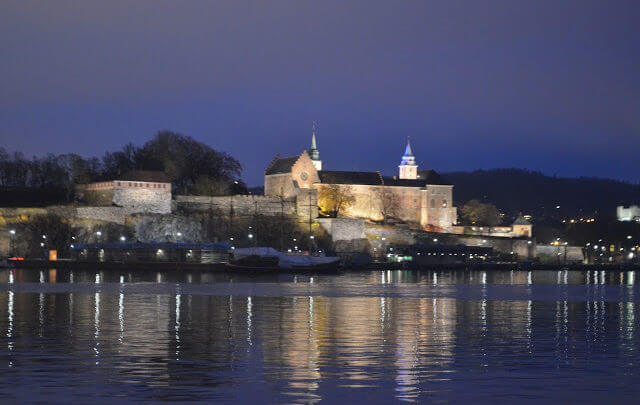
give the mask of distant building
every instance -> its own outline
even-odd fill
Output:
[[[92,206],[115,206],[128,208],[134,212],[159,213],[171,213],[171,184],[169,179],[163,172],[147,171],[132,171],[113,180],[80,185],[76,189],[76,195],[79,201]]]
[[[469,226],[457,225],[452,227],[452,233],[472,235],[478,235],[500,237],[521,238],[531,238],[533,234],[533,225],[521,215],[509,226]]]
[[[287,198],[299,195],[300,190],[319,190],[328,185],[349,186],[356,201],[345,211],[344,216],[374,220],[383,220],[383,202],[382,191],[393,195],[395,218],[431,231],[448,232],[457,219],[456,209],[452,204],[452,193],[453,185],[446,184],[434,170],[420,171],[408,141],[399,166],[399,176],[385,177],[379,172],[332,171],[323,169],[317,145],[315,125],[309,152],[303,151],[299,156],[285,157],[276,156],[265,171],[265,195]]]
[[[620,206],[617,207],[617,217],[618,221],[633,221],[640,222],[640,209],[637,205],[633,205],[628,207]]]

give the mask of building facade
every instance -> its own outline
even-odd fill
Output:
[[[393,218],[426,230],[445,232],[449,232],[457,220],[457,213],[452,201],[453,185],[444,183],[440,176],[433,170],[419,170],[409,140],[399,166],[398,176],[388,177],[382,176],[380,172],[365,172],[324,170],[317,146],[315,125],[309,152],[303,151],[300,155],[291,157],[277,157],[270,163],[265,171],[265,182],[264,187],[266,196],[279,196],[285,198],[295,197],[303,190],[315,190],[320,194],[324,186],[340,186],[354,197],[354,201],[341,216],[379,221],[386,218]]]
[[[628,207],[620,206],[617,207],[617,217],[618,221],[633,221],[640,222],[640,207],[636,205],[633,205]]]
[[[164,173],[144,171],[132,171],[114,180],[80,185],[76,189],[76,196],[79,201],[92,206],[114,206],[128,208],[137,212],[166,214],[171,212],[171,203],[172,197],[170,181]]]

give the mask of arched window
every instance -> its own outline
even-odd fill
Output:
[[[431,203],[430,204],[431,208],[435,208],[435,199],[431,199]]]
[[[447,207],[447,200],[445,199],[443,200],[442,201],[442,207],[445,208]]]

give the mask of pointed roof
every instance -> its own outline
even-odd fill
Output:
[[[414,156],[412,152],[410,141],[409,137],[407,140],[407,143],[403,157],[404,156],[408,157],[412,157]]]
[[[311,146],[309,150],[309,154],[312,160],[320,160],[319,150],[317,148],[316,134],[317,130],[317,123],[314,121],[312,129],[312,135]]]
[[[276,157],[270,164],[265,171],[266,175],[289,173],[296,162],[300,156],[284,157],[284,158],[277,155]]]

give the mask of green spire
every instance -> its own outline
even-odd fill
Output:
[[[313,122],[312,131],[312,135],[311,146],[309,152],[309,154],[312,160],[320,160],[319,152],[317,148],[316,134],[317,130],[317,122],[315,121]]]

